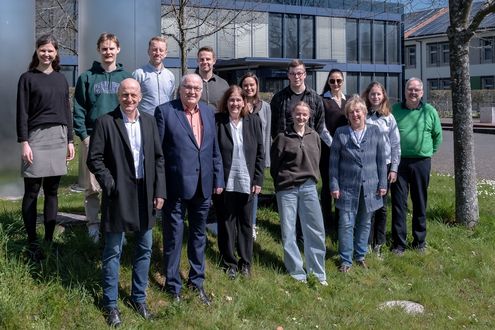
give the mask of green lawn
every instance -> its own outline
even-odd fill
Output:
[[[174,305],[160,288],[164,278],[161,274],[161,236],[159,226],[154,229],[154,243],[148,300],[151,310],[157,315],[153,321],[144,321],[128,307],[130,288],[132,235],[129,239],[122,261],[120,303],[124,328],[159,329],[274,329],[279,325],[286,329],[372,328],[377,329],[395,328],[400,329],[492,328],[495,324],[495,256],[493,249],[495,238],[494,185],[484,182],[479,183],[480,223],[473,231],[453,225],[454,193],[452,177],[434,174],[431,181],[428,217],[428,250],[424,256],[408,250],[401,259],[386,251],[383,262],[372,255],[368,259],[369,271],[354,267],[348,275],[339,273],[335,244],[327,240],[327,258],[326,267],[329,287],[322,287],[313,279],[307,284],[298,283],[286,274],[282,260],[282,252],[278,215],[270,209],[260,209],[258,215],[259,234],[256,242],[252,279],[229,280],[219,266],[219,256],[215,237],[208,235],[206,291],[213,296],[213,305],[209,307],[202,306],[191,291],[184,290],[184,301]],[[56,244],[52,246],[47,259],[38,265],[30,264],[24,256],[25,235],[19,211],[20,202],[0,201],[0,329],[41,329],[104,328],[106,324],[100,309],[101,290],[100,286],[101,246],[94,245],[87,239],[85,228],[81,226],[68,227],[56,236]],[[68,186],[76,179],[72,176],[64,180],[64,186],[60,192],[60,211],[83,213],[82,194],[69,192]],[[409,315],[398,309],[380,310],[378,305],[388,300],[411,300],[423,304],[426,312],[421,315]],[[182,270],[187,275],[187,265],[184,248]]]

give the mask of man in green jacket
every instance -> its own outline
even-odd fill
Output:
[[[423,82],[417,78],[411,78],[406,82],[405,91],[405,102],[394,104],[392,111],[399,127],[401,150],[401,158],[397,174],[397,181],[391,185],[392,203],[392,252],[399,256],[403,254],[407,244],[407,225],[406,221],[408,196],[410,189],[413,208],[412,224],[413,236],[412,247],[422,253],[425,251],[426,235],[426,217],[427,191],[431,167],[431,157],[438,149],[442,141],[442,130],[440,120],[436,109],[431,105],[422,101],[423,91]]]
[[[86,164],[89,142],[97,118],[114,110],[119,105],[117,94],[121,81],[127,78],[132,78],[132,74],[124,70],[121,64],[117,64],[117,56],[120,51],[119,41],[115,35],[110,33],[102,33],[97,42],[97,50],[101,58],[101,62],[94,61],[92,67],[80,75],[77,82],[75,90],[73,111],[74,129],[76,134],[82,141],[82,149],[83,163]],[[100,223],[98,217],[100,206],[99,193],[101,190],[93,174],[89,172],[88,168],[84,164],[85,170],[85,211],[88,224],[88,235],[96,244],[99,240],[100,230],[99,231]]]

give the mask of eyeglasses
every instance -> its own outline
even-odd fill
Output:
[[[331,84],[337,84],[339,85],[343,83],[343,80],[341,79],[330,79],[329,82]]]
[[[289,72],[288,74],[291,76],[295,76],[299,77],[304,75],[307,72],[303,71],[299,71],[301,72]]]
[[[185,91],[189,91],[200,92],[202,91],[202,87],[198,87],[189,85],[182,85],[182,87]]]

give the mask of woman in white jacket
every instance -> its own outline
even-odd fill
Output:
[[[377,125],[383,134],[385,155],[387,166],[387,176],[389,184],[396,181],[397,171],[399,165],[401,149],[400,148],[400,137],[396,121],[391,112],[391,109],[385,87],[377,81],[370,83],[362,95],[362,99],[365,100],[368,110],[367,123]],[[383,198],[383,207],[374,212],[372,219],[369,240],[373,252],[380,256],[382,247],[385,243],[386,239],[387,199],[387,194]]]

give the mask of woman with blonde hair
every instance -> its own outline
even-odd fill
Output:
[[[339,222],[338,231],[339,239],[338,248],[341,261],[340,271],[345,273],[350,270],[354,259],[358,265],[367,268],[365,260],[370,227],[371,217],[374,211],[383,206],[383,197],[387,192],[386,166],[382,133],[376,125],[367,125],[366,120],[367,109],[365,103],[358,95],[354,95],[346,103],[345,112],[350,124],[337,128],[333,140],[330,157],[330,187],[332,196],[336,201],[336,206],[339,210]]]
[[[383,85],[378,82],[371,82],[361,96],[365,100],[368,111],[367,123],[375,125],[379,128],[382,133],[383,139],[385,156],[387,165],[387,176],[389,184],[396,181],[401,152],[400,143],[400,136],[396,121],[391,112],[391,109],[386,91]],[[371,221],[371,229],[368,243],[371,247],[373,252],[379,257],[381,257],[381,250],[386,241],[387,200],[386,193],[383,197],[383,206],[374,212]]]

